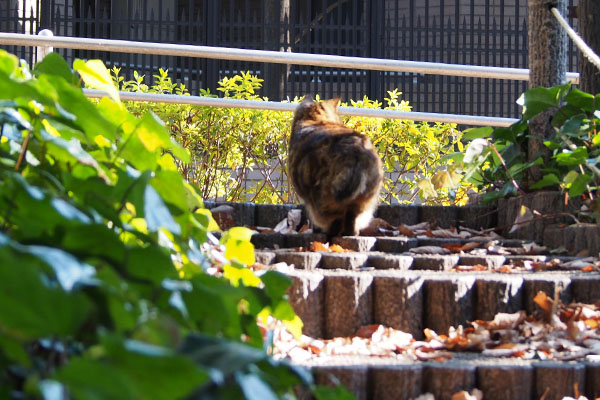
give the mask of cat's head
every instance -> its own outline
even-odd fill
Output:
[[[342,123],[337,110],[341,99],[339,97],[319,102],[315,102],[310,95],[306,95],[302,101],[295,110],[294,121],[306,121],[323,122]]]

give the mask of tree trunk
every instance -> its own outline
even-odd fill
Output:
[[[263,42],[265,45],[265,50],[285,51],[291,51],[290,32],[290,0],[265,0],[264,4],[265,10],[265,27],[263,31]],[[285,94],[285,86],[290,70],[290,65],[282,64],[270,64],[263,64],[265,73],[264,78],[265,92],[269,99],[276,101],[281,100]]]
[[[579,0],[577,11],[577,15],[579,22],[579,31],[584,41],[598,54],[600,51],[600,2],[597,0]],[[600,93],[600,70],[586,59],[586,58],[580,51],[578,66],[580,74],[580,79],[579,88],[584,91],[592,94],[596,94]]]
[[[562,15],[566,15],[566,6],[567,0],[529,0],[528,4],[529,24],[529,64],[530,72],[529,89],[541,86],[550,87],[566,83],[566,67],[567,37],[564,31],[550,11],[550,7],[555,6]],[[539,114],[530,121],[529,129],[532,136],[528,142],[528,160],[532,161],[541,153],[546,161],[549,161],[550,154],[543,142],[554,135],[554,130],[550,122],[557,109],[551,109]],[[534,166],[528,170],[526,187],[530,186],[542,178],[542,172],[539,166]]]

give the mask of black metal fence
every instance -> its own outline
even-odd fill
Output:
[[[35,33],[43,28],[49,28],[57,35],[178,43],[395,59],[528,68],[526,1],[512,0],[267,0],[120,0],[7,0],[0,3],[0,31]],[[218,79],[243,71],[250,71],[265,80],[261,94],[275,100],[317,92],[323,97],[341,96],[345,100],[367,97],[382,101],[387,91],[396,88],[403,92],[403,97],[418,111],[517,117],[520,111],[514,101],[527,86],[526,82],[403,73],[398,73],[272,64],[70,50],[59,49],[69,61],[75,58],[98,58],[121,68],[128,80],[135,70],[149,78],[160,68],[167,68],[175,79],[186,84],[193,95],[208,88],[214,93]],[[34,51],[10,46],[9,50],[31,62]],[[576,52],[571,49],[568,71],[576,71]],[[29,5],[19,10],[18,3]],[[570,0],[571,7],[577,0]]]

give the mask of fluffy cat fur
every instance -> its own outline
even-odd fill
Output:
[[[358,235],[360,230],[368,226],[378,202],[383,176],[381,161],[368,137],[343,125],[337,111],[340,98],[328,100],[318,103],[308,96],[296,107],[289,144],[288,175],[299,199],[305,206],[314,225],[327,233],[329,237],[335,236]]]

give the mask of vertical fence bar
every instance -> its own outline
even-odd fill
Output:
[[[502,66],[506,66],[504,47],[505,26],[504,22],[505,18],[505,14],[504,10],[505,4],[505,0],[501,0],[500,13],[500,20],[499,27],[500,25],[499,38],[499,58],[500,62],[496,64]],[[506,102],[504,95],[504,88],[505,84],[504,81],[499,81],[499,89],[500,107],[499,109],[500,115],[504,115]],[[507,111],[510,109],[506,106]]]
[[[430,35],[429,14],[429,0],[425,0],[424,15],[424,24],[423,28],[424,32],[424,54],[423,58],[420,58],[421,61],[430,61],[430,46],[429,39]],[[429,87],[431,83],[433,76],[423,76],[422,80],[424,83],[424,88],[422,84],[422,89],[423,101],[422,106],[424,109],[428,109],[433,105],[430,101],[429,96]]]
[[[452,36],[451,34],[447,36],[445,34],[445,25],[444,27],[445,19],[445,5],[444,0],[440,0],[440,20],[439,31],[435,34],[439,35],[439,52],[440,56],[439,60],[442,62],[449,62],[447,59],[447,53],[446,49],[450,47],[450,43]],[[440,96],[442,100],[441,104],[442,108],[439,110],[442,112],[447,112],[448,108],[448,93],[446,83],[447,85],[448,79],[442,76],[439,78]],[[450,26],[446,28],[451,32]]]
[[[372,0],[369,2],[371,6],[370,11],[370,23],[371,27],[370,34],[371,41],[370,42],[370,57],[375,58],[381,57],[380,53],[381,49],[380,40],[380,30],[382,25],[379,18],[384,14],[381,11],[384,5],[381,0]],[[369,79],[368,97],[372,99],[377,99],[381,97],[379,89],[380,85],[380,71],[369,71],[368,75]]]
[[[219,21],[220,17],[218,8],[219,2],[209,0],[205,2],[206,6],[206,16],[207,14],[206,23],[206,45],[210,46],[214,46],[218,45],[218,37]],[[211,89],[212,93],[216,91],[216,84],[219,79],[219,62],[215,60],[207,60],[205,70],[205,89]],[[190,11],[193,12],[192,6]]]
[[[485,44],[481,50],[481,51],[485,51],[485,65],[488,66],[490,65],[490,51],[494,51],[490,47],[490,25],[491,27],[490,18],[490,0],[485,0]],[[485,94],[483,97],[485,115],[489,115],[489,105],[490,101],[489,92],[489,80],[485,80],[484,87]],[[496,98],[490,99],[496,104]]]
[[[475,0],[470,0],[470,41],[469,45],[470,51],[470,57],[469,64],[471,65],[475,64],[474,58],[475,54]],[[468,78],[470,89],[470,103],[468,107],[468,113],[473,114],[475,109],[474,94],[475,78]]]

